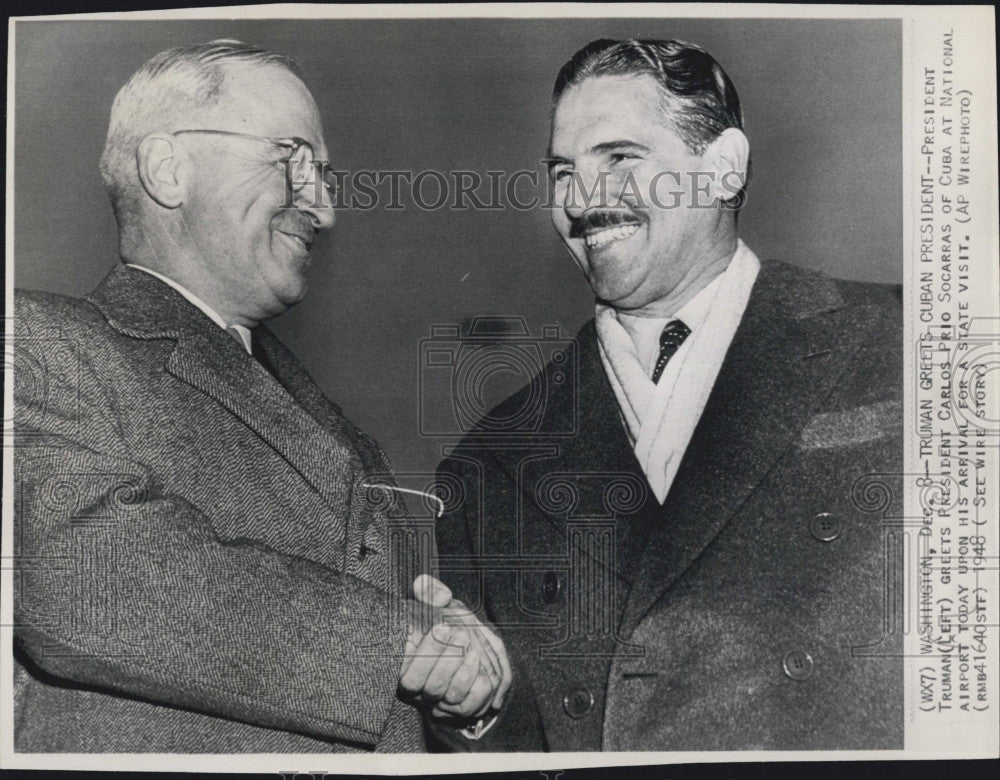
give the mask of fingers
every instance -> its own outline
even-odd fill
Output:
[[[443,698],[451,685],[455,676],[475,661],[470,680],[475,678],[475,673],[479,666],[479,653],[474,645],[477,644],[467,631],[462,630],[454,632],[453,639],[460,646],[449,648],[439,656],[433,668],[428,675],[423,685],[422,692],[422,699],[430,701],[437,701]],[[463,676],[469,672],[462,672]]]
[[[492,707],[496,689],[496,685],[493,679],[480,675],[472,687],[468,696],[460,704],[463,708],[468,718],[479,718],[486,714]]]
[[[473,634],[467,626],[455,623],[452,619],[446,618],[452,624],[437,626],[422,639],[415,650],[413,659],[406,669],[400,682],[403,688],[417,695],[424,702],[435,702],[448,696],[451,703],[458,703],[466,697],[479,676],[484,676],[488,682],[491,694],[500,683],[500,674],[482,660],[488,646],[483,638]]]
[[[415,578],[412,586],[415,597],[422,602],[437,607],[446,607],[452,600],[452,594],[449,588],[436,578],[428,574],[421,574]]]
[[[466,666],[454,682],[454,691],[450,686],[444,698],[435,709],[452,716],[479,717],[493,708],[499,709],[512,681],[512,672],[503,643],[496,634],[479,621],[464,604],[455,599],[444,612],[448,621],[459,621],[470,630],[475,643],[474,647],[482,654],[482,660],[471,683],[469,679],[471,670]],[[467,687],[467,692],[464,697],[459,697],[460,692]]]
[[[430,606],[435,622],[422,636],[411,624],[399,686],[421,701],[433,705],[432,716],[440,717],[478,718],[490,711],[501,707],[512,682],[512,669],[503,643],[493,630],[487,627],[461,602],[452,598],[450,590],[430,575],[422,575],[413,582],[414,594],[421,602],[413,606]]]
[[[400,687],[414,694],[423,694],[427,679],[437,664],[442,655],[446,654],[454,664],[453,673],[457,670],[463,659],[463,651],[468,642],[468,632],[458,627],[437,623],[425,634],[413,652],[410,663],[406,665],[400,679]],[[461,632],[460,640],[465,639],[460,643],[454,642],[456,632]]]
[[[479,674],[473,682],[469,691],[463,700],[454,704],[444,701],[439,702],[435,709],[451,717],[472,718],[478,718],[485,714],[490,708],[494,698],[495,686],[490,676],[486,674]]]
[[[500,668],[500,682],[493,703],[498,710],[502,706],[513,680],[512,668],[502,640],[487,626],[480,624],[481,633],[486,639],[491,648],[495,651]]]
[[[410,600],[406,600],[403,604],[408,622],[408,633],[404,650],[402,667],[400,673],[401,677],[406,673],[416,654],[418,648],[424,637],[436,623],[440,622],[442,617],[440,609],[424,603]]]
[[[447,704],[457,704],[465,700],[479,675],[480,656],[475,647],[470,647],[465,654],[465,658],[445,686],[444,692],[439,698]],[[432,675],[438,672],[439,667],[435,666]],[[429,692],[431,688],[430,684],[427,685]]]
[[[451,623],[460,623],[468,628],[477,639],[480,646],[478,650],[482,653],[483,663],[492,675],[498,679],[502,674],[503,665],[495,649],[495,644],[484,635],[485,626],[460,600],[453,600],[443,612]],[[496,643],[500,640],[495,637]]]
[[[400,673],[401,678],[406,674],[414,658],[420,643],[424,635],[417,627],[411,625],[404,648],[403,661]]]

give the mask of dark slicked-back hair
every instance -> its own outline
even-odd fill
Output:
[[[729,127],[743,130],[743,117],[737,92],[729,77],[715,59],[700,47],[682,41],[639,39],[620,41],[601,39],[592,42],[580,50],[562,67],[555,82],[553,100],[557,101],[565,90],[593,76],[652,76],[661,87],[667,116],[691,151],[699,155],[708,144]]]

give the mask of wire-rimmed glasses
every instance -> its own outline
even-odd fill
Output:
[[[289,150],[288,156],[276,161],[285,168],[286,187],[290,193],[298,193],[307,185],[315,182],[314,176],[319,175],[331,199],[336,198],[337,188],[336,178],[328,167],[326,161],[316,161],[313,146],[306,140],[299,137],[270,137],[225,130],[211,129],[183,129],[172,132],[173,135],[188,134],[204,134],[261,141]]]

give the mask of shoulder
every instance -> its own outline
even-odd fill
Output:
[[[42,326],[49,325],[53,327],[73,325],[82,325],[87,322],[98,323],[104,321],[103,316],[93,305],[86,300],[49,292],[32,290],[16,289],[14,293],[14,316],[19,325],[32,326]]]
[[[902,399],[904,346],[903,339],[903,308],[902,285],[837,278],[821,272],[802,270],[816,280],[820,280],[833,293],[817,311],[828,327],[847,334],[845,342],[854,344],[847,368],[838,381],[838,392],[831,396],[830,403],[834,405],[869,404],[891,399],[893,415],[902,411],[895,402]]]
[[[107,338],[108,324],[102,313],[92,304],[85,300],[49,292],[30,290],[14,290],[14,329],[17,340],[16,344],[17,350],[45,353],[53,359],[67,350],[71,352],[86,351],[86,346]]]
[[[850,280],[833,276],[817,269],[813,269],[797,263],[774,260],[766,260],[761,263],[761,276],[757,279],[766,278],[770,284],[785,287],[792,294],[798,296],[821,295],[832,287],[840,297],[847,306],[861,305],[878,306],[902,312],[902,284],[897,284]]]
[[[564,417],[571,415],[580,384],[588,378],[586,369],[597,350],[596,332],[592,318],[573,336],[552,336],[516,345],[508,345],[497,355],[501,360],[500,367],[509,367],[509,355],[512,348],[522,352],[516,363],[517,369],[528,380],[525,384],[485,413],[469,432],[470,436],[483,435],[497,436],[530,434],[535,436],[558,435],[564,432]]]
[[[14,293],[14,320],[15,348],[19,355],[34,355],[34,360],[53,365],[67,363],[74,366],[97,359],[114,340],[115,334],[101,311],[87,300],[49,292],[20,289]]]
[[[901,317],[903,308],[902,285],[896,284],[854,281],[841,279],[833,279],[844,301],[849,305],[870,306],[882,309],[888,314],[894,314]]]
[[[592,318],[575,335],[565,336],[561,333],[556,336],[521,345],[525,349],[515,364],[503,361],[510,357],[511,344],[497,354],[499,367],[517,371],[524,379],[521,387],[497,403],[491,404],[485,413],[480,412],[472,425],[465,430],[461,442],[451,453],[461,458],[472,451],[477,460],[496,458],[503,461],[505,452],[516,452],[509,445],[531,441],[534,445],[542,441],[558,443],[565,440],[568,433],[575,430],[580,412],[580,398],[594,382],[594,371],[603,370],[597,357],[597,340]],[[466,399],[481,399],[480,388],[464,388]],[[490,372],[480,370],[479,375],[489,380]],[[456,465],[447,458],[442,465]]]
[[[775,299],[783,302],[778,309],[797,319],[835,313],[843,327],[874,328],[895,333],[902,330],[903,312],[902,285],[895,284],[850,280],[835,277],[818,270],[806,268],[795,264],[770,260],[762,263],[761,272],[758,279]]]
[[[889,361],[893,364],[901,363],[903,346],[903,302],[901,285],[834,279],[835,284],[846,308],[845,315],[847,321],[869,333],[865,352],[876,357],[877,361]]]

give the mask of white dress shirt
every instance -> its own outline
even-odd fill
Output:
[[[239,337],[247,353],[252,355],[252,344],[250,330],[243,325],[227,324],[217,312],[196,295],[175,281],[155,271],[140,265],[128,263],[129,267],[141,270],[159,279],[177,291],[211,319],[217,325],[224,330],[234,331]]]
[[[595,321],[601,359],[619,405],[623,423],[637,458],[658,500],[663,503],[716,380],[724,358],[744,312],[760,267],[759,260],[741,240],[727,268],[676,313],[667,318],[644,318],[620,313],[611,307],[597,304]],[[659,352],[659,337],[665,323],[678,318],[692,331],[668,362],[658,382],[654,384],[650,378]]]

